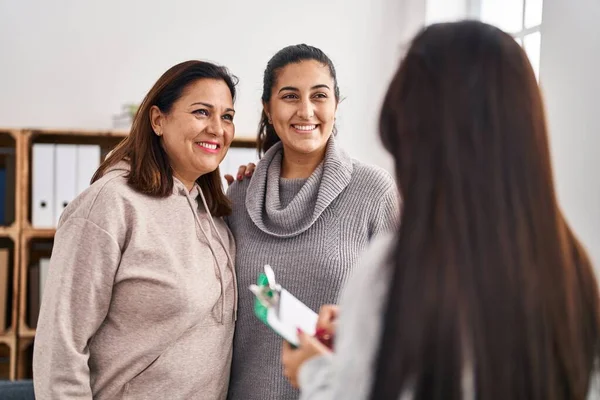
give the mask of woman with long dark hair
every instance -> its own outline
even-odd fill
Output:
[[[554,188],[543,103],[534,73],[522,48],[507,34],[494,27],[473,21],[432,25],[416,36],[389,88],[381,111],[380,130],[385,147],[395,157],[395,171],[402,198],[402,223],[396,234],[374,244],[344,292],[335,342],[335,353],[331,354],[315,340],[303,334],[301,348],[283,353],[284,366],[297,379],[304,399],[490,399],[533,400],[586,399],[597,367],[599,337],[598,288],[589,259],[561,214]]]

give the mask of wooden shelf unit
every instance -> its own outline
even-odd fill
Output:
[[[6,332],[0,332],[0,344],[8,347],[10,356],[9,375],[10,380],[31,378],[32,346],[35,336],[35,329],[27,325],[28,274],[31,252],[31,243],[38,241],[52,241],[56,229],[41,229],[31,226],[31,151],[33,143],[97,144],[102,147],[102,156],[127,136],[128,132],[120,130],[108,130],[48,129],[0,129],[0,146],[6,146],[14,140],[15,154],[15,199],[14,222],[7,226],[0,226],[0,242],[9,239],[12,243],[12,298],[7,300],[10,302],[11,322]],[[231,147],[246,148],[255,148],[256,141],[252,138],[243,137],[234,139]],[[12,189],[7,187],[7,193]]]
[[[0,240],[3,244],[1,247],[10,249],[9,254],[9,266],[8,277],[9,281],[6,284],[7,292],[3,293],[6,297],[7,312],[10,316],[5,330],[0,332],[0,345],[8,347],[9,366],[8,364],[8,379],[14,380],[16,376],[16,363],[18,350],[17,345],[18,286],[19,278],[18,274],[19,266],[20,227],[19,208],[17,205],[21,200],[19,196],[18,190],[20,183],[20,176],[19,171],[20,163],[19,154],[21,135],[19,129],[0,129],[0,147],[7,149],[14,149],[14,175],[12,178],[14,187],[9,187],[9,183],[7,178],[6,185],[6,195],[14,193],[14,199],[13,220],[8,225],[0,226]],[[6,242],[10,242],[11,246],[5,246]]]

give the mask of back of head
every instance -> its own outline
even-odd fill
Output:
[[[599,324],[596,282],[589,261],[562,216],[555,197],[543,105],[535,75],[522,48],[509,35],[492,26],[473,21],[431,25],[416,36],[389,88],[381,111],[380,132],[385,145],[395,158],[397,179],[403,198],[403,218],[390,263],[394,266],[394,276],[389,295],[372,394],[373,399],[396,399],[403,390],[412,390],[416,399],[458,399],[472,390],[477,399],[585,399],[598,352]]]

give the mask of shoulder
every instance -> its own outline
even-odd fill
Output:
[[[100,179],[95,182],[72,201],[69,204],[61,216],[59,226],[71,218],[81,218],[89,220],[101,226],[105,225],[101,221],[112,220],[123,220],[127,210],[135,204],[139,204],[141,200],[147,196],[137,192],[127,184],[127,171],[113,171],[108,173]]]
[[[395,182],[391,174],[381,167],[369,164],[353,159],[352,183],[361,187],[369,187],[369,192],[373,192],[380,195],[390,191],[395,190]]]
[[[243,204],[246,197],[247,190],[252,178],[253,177],[245,177],[242,181],[235,180],[227,189],[226,193],[229,198],[232,202],[234,206],[238,204]]]

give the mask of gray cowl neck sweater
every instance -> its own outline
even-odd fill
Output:
[[[280,179],[283,154],[281,141],[268,150],[255,171],[247,191],[246,206],[249,216],[259,229],[270,235],[282,238],[290,238],[298,235],[310,228],[323,212],[347,186],[351,179],[353,169],[352,160],[337,146],[333,135],[327,144],[326,155],[325,159],[310,176],[300,190],[286,207],[281,207],[280,192]]]
[[[228,192],[233,204],[232,214],[226,220],[236,240],[236,273],[239,285],[239,310],[234,340],[234,351],[228,397],[231,400],[280,400],[297,399],[298,393],[283,376],[280,361],[281,339],[253,315],[254,297],[247,287],[255,282],[265,263],[272,266],[278,282],[316,312],[322,304],[337,302],[339,292],[357,264],[360,255],[372,238],[395,228],[399,217],[397,189],[390,174],[380,168],[362,163],[347,156],[332,137],[328,142],[324,160],[306,181],[280,178],[283,152],[281,143],[274,145],[258,164],[253,177],[230,185]]]

